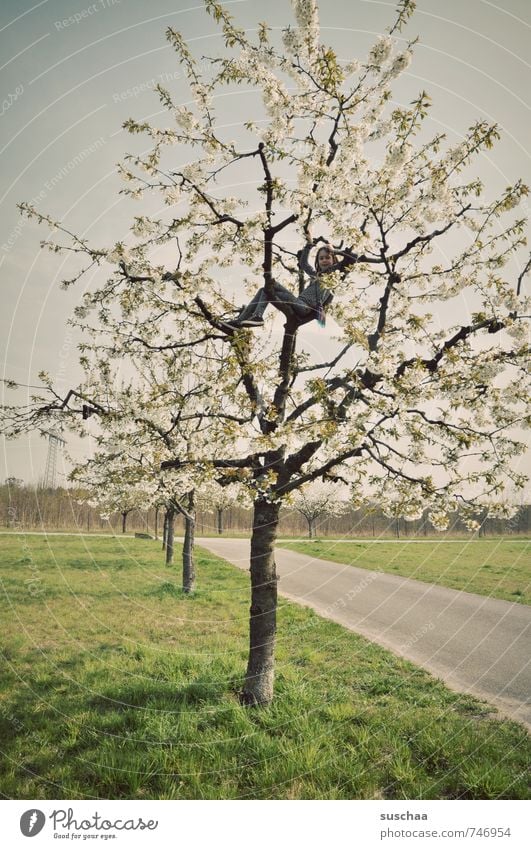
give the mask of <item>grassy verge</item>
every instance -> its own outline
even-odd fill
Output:
[[[314,557],[355,566],[366,569],[384,572],[509,601],[531,604],[531,542],[524,540],[478,540],[458,542],[424,542],[408,541],[393,543],[352,542],[318,539],[314,540],[280,543],[283,547]]]
[[[81,537],[89,536],[100,537],[134,537],[136,533],[146,533],[146,528],[127,528],[124,535],[120,530],[115,530],[111,528],[93,529],[88,530],[82,526],[62,527],[56,527],[42,524],[33,526],[24,525],[24,531],[17,530],[7,526],[0,526],[0,535],[40,534],[53,535],[75,535]],[[251,531],[224,531],[222,535],[213,530],[201,530],[198,526],[196,530],[197,536],[213,538],[225,537],[238,538],[249,538]],[[175,536],[184,536],[184,530],[180,524],[175,530]],[[154,528],[148,528],[147,533],[154,538]],[[158,539],[162,542],[162,528],[158,529]],[[295,540],[301,536],[293,536]]]
[[[275,702],[267,709],[251,710],[239,706],[237,695],[247,656],[248,576],[205,552],[198,554],[198,593],[184,598],[179,589],[179,568],[164,568],[158,544],[140,540],[15,537],[2,541],[2,582],[4,587],[0,721],[3,754],[0,773],[0,794],[14,798],[527,798],[530,740],[523,726],[499,719],[486,703],[454,693],[428,674],[304,608],[282,601],[279,615],[278,670]]]

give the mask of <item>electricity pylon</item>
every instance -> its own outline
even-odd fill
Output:
[[[51,431],[44,432],[48,437],[49,442],[43,484],[43,488],[55,488],[56,484],[57,458],[58,451],[67,443],[58,433]]]

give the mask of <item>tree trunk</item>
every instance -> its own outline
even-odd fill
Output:
[[[483,539],[486,535],[487,531],[487,512],[483,511],[481,516],[477,518],[479,518],[479,522],[478,537]]]
[[[162,550],[166,549],[167,538],[168,522],[168,512],[169,511],[165,510],[163,524]]]
[[[170,565],[173,563],[174,547],[174,537],[175,515],[175,510],[172,508],[168,508],[166,515],[167,519],[166,538],[166,560],[165,558],[166,565]]]
[[[217,508],[217,527],[218,533],[220,536],[223,532],[223,512],[222,508]]]
[[[277,583],[274,547],[277,535],[279,519],[279,505],[269,503],[259,498],[254,503],[250,569],[251,575],[250,642],[248,665],[241,700],[246,705],[266,705],[272,701],[274,682],[274,653],[276,629]]]
[[[185,517],[185,530],[183,550],[183,592],[190,593],[194,591],[196,578],[194,559],[194,546],[195,518],[191,516]],[[191,505],[191,512],[193,515],[193,505]]]
[[[122,533],[125,534],[126,532],[126,527],[128,512],[130,511],[124,511],[121,513],[122,519]]]
[[[313,533],[313,521],[312,519],[307,517],[308,527],[308,535],[310,539],[312,539],[314,534]]]
[[[155,540],[158,540],[158,516],[159,510],[158,505],[156,508],[155,506],[154,527],[154,534]]]

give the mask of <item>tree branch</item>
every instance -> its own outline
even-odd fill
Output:
[[[288,482],[280,484],[276,489],[276,493],[280,495],[285,495],[306,483],[328,475],[329,471],[349,459],[360,456],[365,448],[365,445],[361,446],[343,453],[328,461],[319,468]],[[311,443],[308,445],[316,445],[316,443]]]
[[[314,371],[322,369],[330,369],[334,367],[347,352],[352,346],[351,341],[344,346],[336,357],[332,360],[328,362],[324,363],[317,364],[309,366],[305,366],[297,369],[297,375],[305,372]]]
[[[516,293],[519,297],[521,290],[521,286],[523,279],[527,274],[531,268],[531,254],[524,268],[520,274],[517,280],[517,288]]]
[[[421,236],[418,236],[406,244],[404,248],[390,256],[389,259],[394,262],[411,251],[417,244],[429,242],[438,236],[446,233],[458,220],[462,216],[471,208],[471,204],[468,204],[460,210],[452,221],[451,221],[444,227],[433,231],[429,234]]]
[[[486,329],[489,334],[498,333],[506,327],[506,323],[495,318],[486,319],[473,325],[463,326],[450,339],[446,340],[437,353],[430,359],[424,359],[412,358],[401,363],[396,372],[396,377],[399,378],[404,374],[407,368],[419,363],[431,373],[436,371],[440,362],[446,353],[459,343],[480,330]],[[514,318],[515,314],[509,314],[509,318]]]

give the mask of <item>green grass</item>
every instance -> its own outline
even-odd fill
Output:
[[[530,739],[522,725],[502,720],[488,704],[451,691],[430,675],[305,608],[280,600],[276,699],[268,709],[242,708],[237,697],[246,663],[249,596],[248,575],[203,552],[198,552],[198,592],[187,598],[179,590],[179,567],[163,567],[159,545],[152,541],[29,537],[2,539],[3,620],[0,725],[3,753],[0,772],[0,794],[7,798],[55,799],[60,798],[339,798],[529,798]]]
[[[366,569],[384,572],[509,601],[531,604],[531,541],[509,539],[427,542],[407,541],[392,543],[353,542],[321,539],[293,542],[281,542],[282,547],[321,559],[347,564]]]

